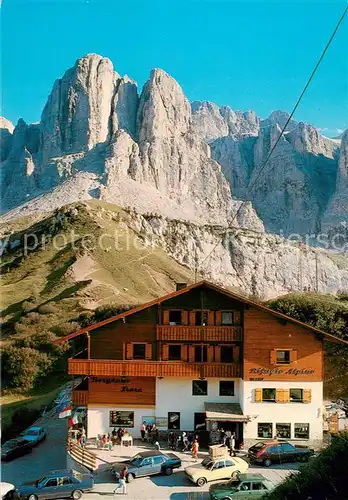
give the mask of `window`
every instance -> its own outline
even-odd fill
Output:
[[[272,423],[258,423],[258,437],[261,438],[272,438]]]
[[[277,438],[290,439],[291,435],[291,427],[290,423],[282,424],[278,424],[277,422],[276,427],[276,436]]]
[[[181,325],[182,323],[182,311],[178,310],[170,310],[169,313],[169,324],[177,325]]]
[[[276,389],[270,388],[264,388],[266,389],[262,389],[262,400],[265,401],[272,402],[276,402]]]
[[[195,311],[195,325],[198,326],[206,326],[208,323],[208,311]]]
[[[225,465],[226,467],[235,466],[235,463],[231,460],[225,460]]]
[[[207,346],[204,346],[200,345],[194,347],[195,362],[207,362]]]
[[[240,487],[240,490],[245,491],[250,491],[251,489],[251,483],[249,482],[243,482]]]
[[[277,350],[276,353],[276,362],[279,364],[289,364],[290,362],[290,350]]]
[[[280,454],[281,452],[281,447],[279,446],[271,446],[273,447],[266,448],[268,453],[273,454]]]
[[[145,458],[142,462],[142,464],[140,465],[145,466],[151,466],[152,464],[152,458]]]
[[[303,402],[303,389],[290,389],[290,401],[293,402]]]
[[[220,359],[222,363],[228,363],[233,362],[233,347],[231,346],[224,346],[222,345],[220,349]]]
[[[309,424],[307,423],[295,423],[294,426],[294,437],[300,439],[309,439]]]
[[[281,451],[285,453],[288,452],[294,452],[294,447],[289,443],[283,443],[285,444],[281,444]]]
[[[220,381],[219,386],[219,395],[222,396],[234,396],[234,381]]]
[[[225,461],[218,461],[220,462],[216,462],[213,468],[213,469],[217,469],[224,468],[225,466]]]
[[[169,345],[168,352],[168,359],[171,360],[181,360],[181,345],[177,344],[178,345]]]
[[[133,344],[133,359],[145,359],[146,355],[146,345],[144,344],[140,344],[137,343]]]
[[[64,478],[59,478],[58,481],[58,486],[70,485],[72,482],[70,478],[68,477],[62,477]]]
[[[47,487],[53,487],[57,486],[57,478],[52,478],[50,479],[46,482],[44,486]]]
[[[197,430],[206,430],[206,413],[200,412],[196,413],[194,413],[194,429]]]
[[[261,482],[254,482],[252,485],[252,490],[255,491],[265,490],[267,489],[265,485]]]
[[[134,412],[122,411],[110,411],[110,427],[116,426],[133,428],[134,426]]]
[[[154,465],[158,465],[163,463],[164,462],[164,458],[161,456],[157,456],[153,458],[154,464]]]
[[[233,313],[231,312],[222,312],[221,317],[221,324],[224,325],[232,325],[233,323]]]
[[[180,429],[180,412],[168,412],[168,428],[169,430]]]
[[[207,385],[207,381],[203,380],[193,380],[192,383],[192,394],[195,396],[205,396],[208,394]]]

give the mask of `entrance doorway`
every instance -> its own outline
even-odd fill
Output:
[[[230,431],[230,432],[235,434],[235,445],[236,449],[239,449],[241,444],[243,443],[243,423],[241,422],[217,421],[219,429],[223,429],[225,431]]]

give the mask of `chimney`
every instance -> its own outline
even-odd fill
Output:
[[[181,282],[180,283],[176,283],[176,291],[182,290],[183,289],[187,287],[187,283]]]

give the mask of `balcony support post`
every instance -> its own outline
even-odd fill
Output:
[[[88,360],[92,359],[90,357],[90,336],[89,332],[86,333],[87,339],[87,358]]]

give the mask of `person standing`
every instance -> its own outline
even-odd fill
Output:
[[[194,440],[192,447],[192,455],[195,459],[196,462],[198,459],[198,451],[199,447],[198,442],[197,440]]]
[[[122,492],[123,494],[127,494],[126,478],[127,478],[128,468],[126,465],[121,471],[120,474],[119,482],[117,487],[114,491],[113,493],[116,494],[116,493],[122,486]]]
[[[188,450],[188,438],[186,432],[183,432],[182,435],[183,446],[183,450],[182,451],[184,452]]]
[[[230,455],[232,456],[236,456],[235,445],[235,433],[232,433],[230,440]]]
[[[141,436],[142,442],[144,442],[146,431],[146,425],[144,421],[141,426],[140,432],[141,430]]]

